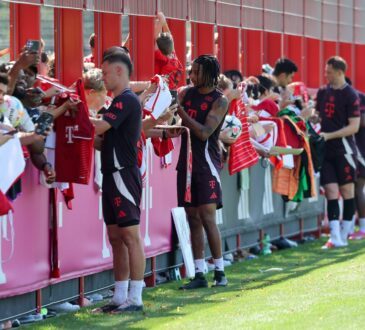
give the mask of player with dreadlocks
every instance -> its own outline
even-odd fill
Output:
[[[187,163],[187,135],[183,135],[179,159],[177,167],[177,179],[178,201],[179,206],[184,207],[187,215],[191,233],[192,247],[195,265],[195,277],[188,283],[184,285],[179,289],[192,289],[209,286],[204,276],[205,261],[204,256],[204,229],[207,236],[209,245],[214,261],[215,267],[214,282],[213,286],[226,286],[228,282],[225,276],[224,271],[220,233],[216,223],[216,209],[222,208],[222,194],[219,174],[222,167],[220,149],[218,143],[219,133],[228,108],[228,102],[225,96],[216,88],[220,72],[220,65],[216,58],[210,55],[202,55],[194,60],[189,76],[193,86],[185,88],[179,95],[180,106],[178,113],[182,120],[182,125],[188,127],[191,133],[192,161],[191,202],[187,204],[184,197],[186,189]]]

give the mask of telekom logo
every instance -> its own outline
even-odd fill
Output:
[[[66,133],[65,135],[67,139],[67,143],[69,144],[74,143],[72,137],[73,139],[73,133],[78,131],[79,129],[78,125],[74,125],[72,126],[67,126],[65,127]]]

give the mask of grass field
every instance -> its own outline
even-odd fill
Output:
[[[28,327],[30,329],[52,330],[57,329],[195,329],[349,329],[365,329],[365,241],[352,242],[348,248],[328,251],[323,251],[319,248],[323,242],[318,241],[254,260],[237,263],[225,270],[230,282],[227,288],[211,289],[202,289],[192,292],[183,292],[176,290],[180,283],[175,281],[152,289],[146,289],[144,293],[145,312],[139,314],[114,316],[108,315],[93,315],[88,308],[77,313],[62,316]],[[271,268],[281,268],[284,270],[264,271]],[[210,280],[213,274],[209,274]]]

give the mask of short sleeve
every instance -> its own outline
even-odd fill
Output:
[[[132,111],[134,111],[136,106],[140,106],[133,97],[129,96],[125,96],[121,95],[113,100],[112,104],[110,106],[103,115],[103,120],[109,123],[114,129],[118,129],[122,123],[126,120]]]
[[[347,107],[347,114],[348,118],[357,117],[361,116],[360,115],[360,101],[359,97],[357,93],[354,92],[350,94],[348,99],[349,101]]]

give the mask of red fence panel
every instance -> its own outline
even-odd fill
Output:
[[[240,29],[231,27],[218,27],[219,45],[219,58],[221,66],[221,71],[232,70],[232,69],[241,71],[241,66],[240,57],[241,53],[240,48]]]
[[[40,40],[40,8],[39,6],[19,4],[10,4],[9,8],[10,12],[10,39],[11,59],[15,60],[22,49],[25,45],[28,39]]]
[[[132,78],[136,80],[148,80],[153,77],[154,73],[154,51],[155,47],[154,34],[154,24],[155,20],[154,17],[150,17],[130,16],[130,46],[131,56],[133,60],[134,64],[134,72]]]
[[[294,79],[296,81],[302,81],[304,78],[303,72],[305,68],[304,67],[303,59],[304,57],[304,39],[302,36],[288,35],[284,35],[284,56],[290,59],[295,62],[298,67],[298,72],[295,74]]]
[[[354,71],[353,73],[354,66],[353,68],[354,54],[355,49],[354,44],[341,42],[339,45],[339,55],[345,59],[347,63],[347,70],[346,74],[349,78],[353,80],[354,78]]]
[[[241,59],[243,73],[245,76],[256,75],[260,74],[262,69],[263,59],[263,31],[255,30],[242,30],[241,35],[242,51],[243,55]]]
[[[83,64],[83,28],[82,11],[79,10],[63,9],[56,8],[54,12],[55,18],[54,20],[57,27],[55,31],[55,61],[56,75],[58,79],[65,84],[69,85],[82,76]]]
[[[202,54],[214,54],[214,25],[209,24],[197,23],[191,23],[191,29],[192,51],[192,55],[193,59]]]
[[[355,71],[355,87],[360,90],[364,92],[365,92],[365,76],[364,71],[359,68],[362,68],[364,64],[365,52],[365,45],[356,45],[355,48],[355,68],[357,68]]]
[[[120,45],[122,39],[121,14],[103,13],[96,12],[94,15],[94,25],[96,58],[96,66],[100,67],[102,59],[102,53],[107,49],[112,46]]]
[[[278,59],[283,56],[284,51],[283,48],[284,44],[283,35],[282,33],[264,32],[264,42],[263,46],[264,52],[264,63],[268,63],[273,66],[277,60]]]
[[[321,54],[321,41],[317,39],[309,38],[305,38],[305,56],[304,67],[306,79],[306,84],[311,88],[318,88],[322,84],[322,80],[324,67],[323,67],[320,54]]]

